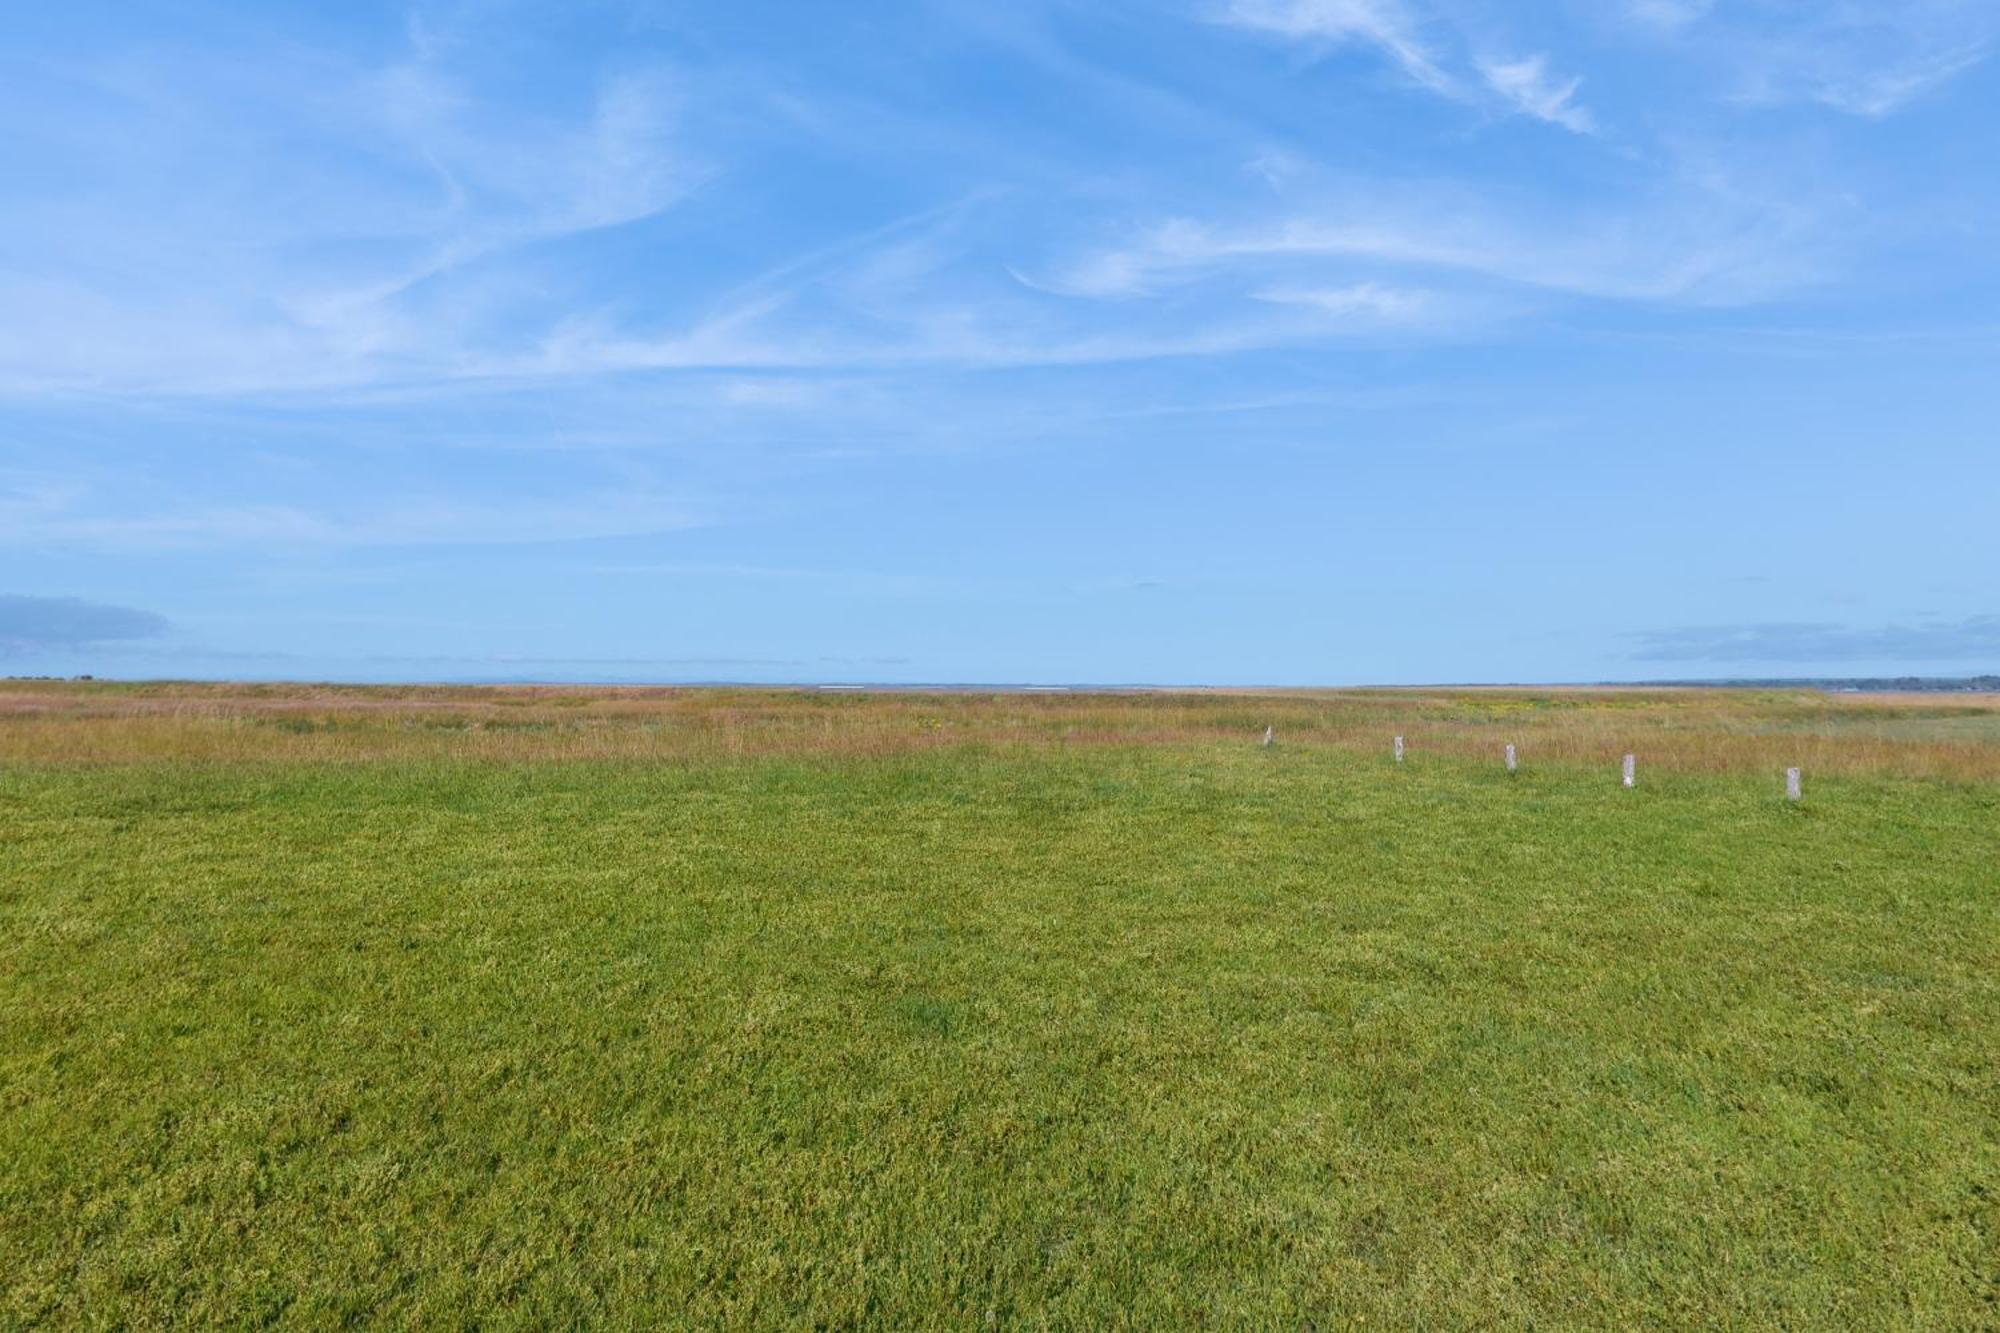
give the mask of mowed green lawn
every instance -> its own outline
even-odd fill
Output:
[[[1777,776],[1649,775],[1625,793],[1611,771],[1525,771],[1243,744],[652,764],[18,769],[0,775],[0,1309],[7,1324],[295,1323],[1321,1327],[1479,1324],[1992,1327],[2000,1314],[2000,799],[1992,786],[1808,777],[1807,803],[1788,808]]]

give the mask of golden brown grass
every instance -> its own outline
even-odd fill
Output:
[[[1525,764],[1609,764],[1634,751],[1646,768],[1691,771],[1767,770],[1800,764],[1810,772],[1895,775],[1985,782],[2000,777],[2000,697],[1971,695],[1835,696],[1815,691],[1439,689],[1306,692],[1203,691],[1051,694],[867,692],[695,688],[356,686],[132,683],[0,682],[0,764],[57,766],[150,763],[435,759],[515,762],[632,758],[692,760],[744,755],[885,755],[935,748],[1255,742],[1268,724],[1281,744],[1381,753],[1395,734],[1406,736],[1411,752],[1497,757],[1503,744],[1516,743]]]

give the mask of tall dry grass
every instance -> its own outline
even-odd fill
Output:
[[[1636,751],[1648,767],[1694,771],[1764,770],[1797,764],[1820,773],[1875,773],[1972,781],[2000,780],[2000,697],[1963,695],[1855,696],[1803,691],[1631,690],[1412,690],[1311,692],[1209,691],[1053,694],[876,692],[831,694],[797,690],[573,687],[372,687],[163,683],[0,682],[0,765],[81,765],[454,759],[517,762],[630,758],[693,760],[755,755],[888,755],[935,747],[1253,743],[1271,725],[1281,744],[1385,753],[1392,735],[1405,735],[1413,752],[1491,757],[1513,742],[1526,762],[1596,765]]]

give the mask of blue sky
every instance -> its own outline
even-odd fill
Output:
[[[0,39],[0,673],[394,679],[1338,683],[2000,671],[2000,9],[1986,0],[1549,0],[1021,0],[1011,3],[72,3],[14,13]]]

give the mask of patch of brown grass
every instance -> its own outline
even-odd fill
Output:
[[[1224,691],[1059,694],[866,692],[846,693],[730,688],[490,687],[0,682],[0,765],[368,761],[438,759],[509,762],[605,759],[699,760],[742,755],[887,755],[935,747],[1254,743],[1269,724],[1281,744],[1386,754],[1392,735],[1405,735],[1413,757],[1435,753],[1496,759],[1504,743],[1516,743],[1524,763],[1608,764],[1633,751],[1649,769],[1716,771],[1805,766],[1810,772],[1871,773],[1977,781],[2000,779],[2000,697],[1963,695],[1855,696],[1803,691],[1470,689],[1266,692]]]

